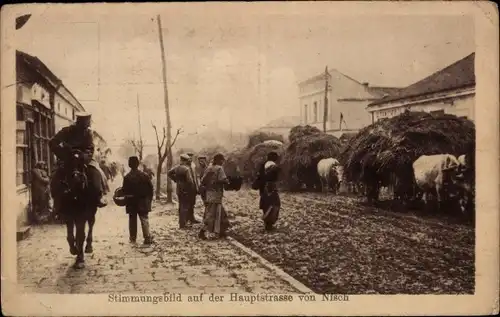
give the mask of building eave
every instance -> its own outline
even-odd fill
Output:
[[[395,102],[399,102],[403,100],[416,101],[422,99],[422,100],[426,99],[430,96],[436,95],[436,94],[452,92],[456,90],[464,89],[469,88],[475,88],[475,83],[473,84],[469,84],[461,86],[454,87],[447,89],[433,91],[410,95],[387,99],[380,99],[368,105],[367,108],[371,108],[372,107]]]
[[[431,102],[456,98],[463,98],[468,96],[475,95],[475,89],[472,90],[458,91],[452,94],[439,95],[438,93],[431,94],[427,94],[424,98],[419,98],[413,99],[409,98],[390,101],[391,102],[382,103],[374,105],[370,105],[366,108],[368,112],[372,113],[376,111],[389,109],[403,106],[419,104],[423,104]]]

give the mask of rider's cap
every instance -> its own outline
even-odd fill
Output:
[[[203,155],[199,156],[198,155],[198,159],[206,159],[207,157]]]
[[[77,121],[84,120],[90,120],[91,118],[91,114],[86,112],[80,112],[75,114]]]
[[[190,159],[190,157],[186,154],[182,154],[181,156],[180,154],[180,159],[182,160],[189,161]]]
[[[187,152],[189,153],[185,153],[190,157],[194,156],[194,153],[190,152]]]

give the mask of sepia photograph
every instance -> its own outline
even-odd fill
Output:
[[[477,213],[494,208],[498,193],[491,187],[490,202],[477,203],[476,170],[482,168],[482,176],[495,175],[488,186],[495,187],[498,169],[494,160],[478,161],[477,150],[490,146],[489,156],[497,152],[497,136],[484,146],[477,143],[479,133],[496,133],[488,128],[498,126],[498,96],[491,98],[496,105],[489,124],[477,98],[478,63],[488,63],[476,56],[479,38],[475,13],[450,13],[443,9],[427,14],[381,11],[339,15],[315,7],[234,3],[176,3],[148,7],[142,4],[28,5],[10,6],[9,19],[2,19],[2,41],[7,33],[12,74],[2,78],[2,143],[2,201],[2,217],[9,212],[9,232],[2,218],[2,240],[10,240],[14,249],[1,255],[13,264],[16,291],[28,296],[45,295],[101,295],[100,306],[124,304],[199,304],[252,305],[355,304],[356,295],[478,295],[478,251],[477,232],[482,230]],[[498,244],[498,226],[489,227],[489,243]],[[498,252],[485,262],[498,266]],[[488,221],[498,221],[497,210],[490,211]],[[493,272],[491,283],[498,282],[498,272]],[[498,302],[488,309],[498,312]],[[13,99],[3,99],[8,90]],[[335,3],[322,3],[328,9]]]

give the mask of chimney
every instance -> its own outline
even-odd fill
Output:
[[[366,88],[368,88],[369,84],[368,82],[365,82],[361,84]]]

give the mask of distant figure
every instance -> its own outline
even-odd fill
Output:
[[[43,221],[44,218],[50,214],[50,198],[49,187],[50,179],[47,172],[45,162],[41,161],[36,163],[35,167],[32,172],[33,177],[32,186],[32,191],[33,217],[36,223]]]
[[[148,176],[151,180],[153,179],[155,175],[153,171],[145,164],[143,164],[143,170]]]
[[[184,230],[190,217],[191,209],[194,209],[194,205],[196,194],[196,187],[190,166],[190,159],[188,155],[182,154],[180,157],[180,164],[176,166],[167,172],[167,176],[176,183],[176,193],[178,198],[179,208],[179,228]]]
[[[207,157],[205,156],[199,156],[198,159],[198,167],[196,171],[197,176],[201,183],[201,180],[204,174],[206,169],[207,169],[208,165]],[[201,193],[201,192],[199,189],[200,197],[201,197],[203,202],[205,203],[205,199],[206,199],[205,195]]]
[[[199,183],[200,183],[199,179],[196,174],[196,165],[193,160],[194,154],[192,153],[186,153],[189,157],[190,161],[190,174],[194,181],[196,189],[196,194],[191,198],[193,199],[192,206],[189,210],[189,213],[187,218],[189,222],[193,223],[191,224],[199,223],[199,222],[194,216],[194,207],[196,204],[196,196],[199,192]]]
[[[276,152],[272,152],[267,155],[267,160],[261,167],[258,173],[257,178],[253,187],[258,189],[260,194],[259,209],[261,209],[263,213],[262,217],[266,231],[272,231],[274,225],[278,220],[281,203],[277,188],[277,181],[279,176],[280,170],[279,166],[277,165],[279,157]]]
[[[137,236],[137,217],[139,217],[141,224],[144,241],[144,244],[148,245],[152,243],[153,241],[150,231],[149,224],[148,214],[151,210],[151,206],[153,195],[153,186],[148,175],[138,169],[139,165],[139,159],[135,156],[129,158],[129,162],[128,164],[131,169],[131,171],[124,177],[122,191],[125,196],[127,196],[126,211],[129,215],[129,235],[131,243],[135,243]]]
[[[205,197],[205,210],[203,220],[203,226],[199,233],[199,238],[204,240],[207,238],[205,234],[206,231],[217,234],[220,239],[226,236],[226,231],[229,227],[229,223],[227,215],[222,203],[224,189],[224,185],[228,183],[228,181],[222,166],[225,159],[221,153],[219,153],[214,156],[212,163],[205,171],[200,183],[201,191]]]

